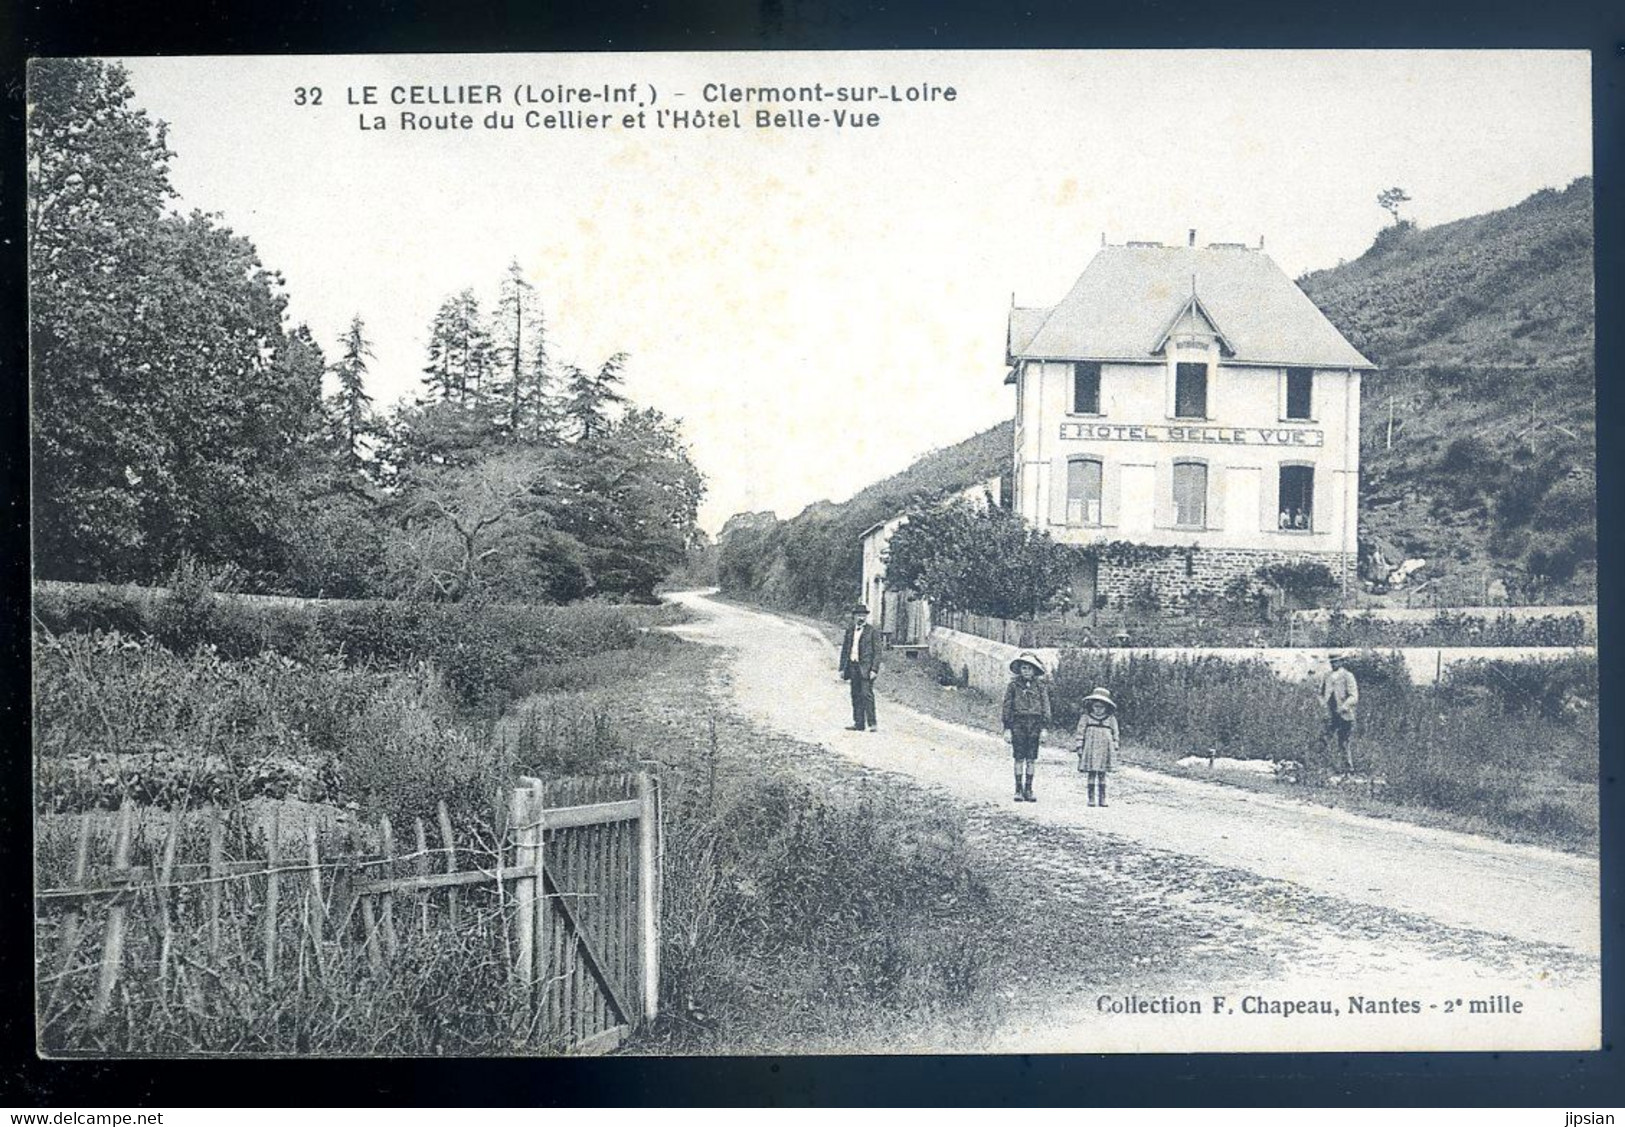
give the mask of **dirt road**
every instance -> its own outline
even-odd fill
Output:
[[[1238,977],[1235,959],[1212,959],[1213,971],[1158,976],[1153,967],[1119,981],[1078,984],[1076,989],[1006,990],[1011,1017],[987,1035],[982,1048],[1029,1051],[1183,1051],[1236,1049],[1587,1048],[1598,1044],[1600,1021],[1598,870],[1594,860],[1377,819],[1131,768],[1115,772],[1111,807],[1091,810],[1070,757],[1047,748],[1038,763],[1035,804],[1011,802],[1008,747],[993,737],[889,703],[881,683],[878,733],[848,732],[849,706],[831,645],[815,629],[686,592],[674,597],[697,614],[677,632],[693,640],[724,646],[731,652],[731,706],[759,723],[875,770],[909,776],[967,805],[970,825],[1025,871],[1047,873],[1058,921],[1069,898],[1118,895],[1182,928],[1194,928],[1191,947],[1244,946],[1254,968]],[[1378,1013],[1358,1012],[1357,999],[1383,1001]]]

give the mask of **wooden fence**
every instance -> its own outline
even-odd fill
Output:
[[[223,944],[250,955],[269,983],[312,962],[318,969],[349,952],[375,975],[388,969],[411,934],[459,936],[474,912],[494,902],[499,908],[510,995],[526,1010],[515,1023],[533,1048],[574,1053],[606,1052],[657,1013],[661,842],[658,786],[643,773],[560,780],[523,779],[495,805],[487,834],[458,834],[443,802],[432,825],[415,818],[409,841],[401,841],[387,817],[377,823],[375,851],[326,851],[314,820],[291,835],[274,810],[257,834],[219,809],[161,811],[125,802],[114,816],[108,866],[92,865],[94,814],[79,815],[70,879],[35,893],[37,926],[55,943],[39,950],[40,1020],[60,1012],[64,985],[75,975],[94,975],[86,1024],[93,1028],[106,1020],[122,976],[153,973],[160,983],[185,961],[216,976]],[[133,966],[125,950],[133,911],[143,912],[143,932],[156,956]]]

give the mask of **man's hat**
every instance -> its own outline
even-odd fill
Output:
[[[852,607],[852,613],[865,615],[869,614],[869,609],[865,604],[859,603]]]
[[[1343,653],[1333,653],[1328,655],[1328,661],[1334,667],[1346,664],[1349,660],[1348,655]]]
[[[1030,665],[1037,671],[1038,675],[1043,676],[1047,674],[1047,670],[1042,658],[1030,651],[1022,651],[1019,656],[1010,662],[1010,669],[1012,673],[1019,673],[1019,666],[1026,664]]]
[[[1097,687],[1080,702],[1086,707],[1090,702],[1098,701],[1105,704],[1114,711],[1117,707],[1108,690],[1103,687]]]

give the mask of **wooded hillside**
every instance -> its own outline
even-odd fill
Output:
[[[1593,355],[1592,181],[1585,177],[1561,191],[1544,189],[1514,207],[1420,231],[1406,223],[1388,227],[1360,259],[1298,280],[1340,330],[1382,369],[1366,378],[1363,392],[1361,530],[1432,562],[1440,584],[1469,591],[1494,577],[1531,599],[1595,597],[1595,375]]]
[[[1008,420],[955,445],[929,453],[902,472],[869,486],[844,503],[816,502],[789,521],[779,521],[770,513],[739,514],[729,520],[719,538],[718,582],[726,593],[805,613],[824,614],[844,611],[861,589],[861,535],[871,525],[891,518],[913,504],[943,497],[1008,471],[1013,445],[1012,425]]]

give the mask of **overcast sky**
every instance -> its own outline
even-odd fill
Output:
[[[377,351],[370,388],[380,405],[418,390],[429,321],[445,296],[471,285],[489,306],[507,262],[516,258],[539,290],[558,357],[587,367],[626,350],[629,395],[679,418],[710,488],[701,523],[713,532],[735,511],[773,509],[786,518],[817,498],[837,499],[1012,414],[1002,363],[1008,304],[1049,305],[1061,298],[1101,241],[1138,239],[1265,242],[1267,251],[1291,276],[1359,256],[1388,217],[1374,202],[1380,189],[1401,185],[1414,199],[1405,212],[1423,227],[1498,208],[1590,173],[1589,58],[1582,52],[1282,52],[417,56],[126,60],[140,105],[171,124],[172,178],[183,207],[217,212],[286,277],[292,318],[309,324],[331,357],[348,318],[359,312]],[[746,105],[744,130],[538,130],[402,133],[393,86],[497,83],[503,105],[464,107],[478,122],[493,108],[512,113],[516,83],[544,87],[634,83],[661,108],[736,108],[703,101],[704,84],[954,86],[955,102],[880,104],[878,129],[758,130]],[[374,84],[388,129],[362,132],[345,92]],[[322,106],[295,106],[295,88],[321,87]]]

